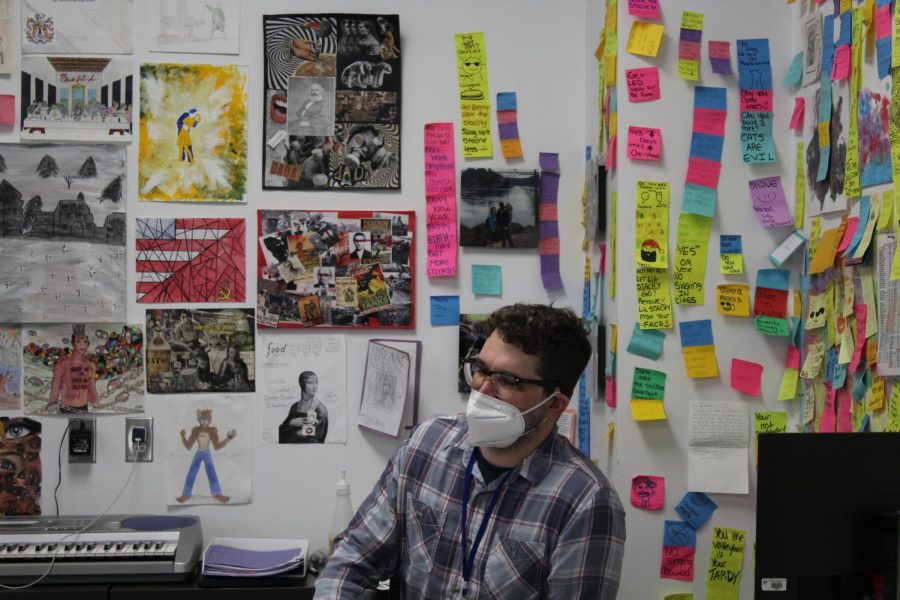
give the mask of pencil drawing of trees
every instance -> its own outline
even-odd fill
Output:
[[[68,189],[71,189],[71,184],[75,179],[84,178],[92,178],[97,176],[97,172],[96,165],[93,158],[89,156],[84,162],[76,175],[67,174],[63,177],[67,183]]]
[[[40,195],[35,195],[25,204],[23,219],[23,228],[28,231],[33,225],[37,215],[43,209],[43,203]]]
[[[59,168],[54,158],[48,154],[41,159],[35,172],[42,178],[45,179],[58,176]]]
[[[122,199],[122,179],[121,175],[110,182],[104,189],[99,197],[101,202],[105,199],[117,203]]]

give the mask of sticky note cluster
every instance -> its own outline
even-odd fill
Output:
[[[517,101],[515,92],[501,92],[497,94],[497,111],[498,131],[501,142],[501,150],[505,159],[522,158],[522,151],[517,121]]]
[[[712,70],[714,74],[729,75],[733,74],[731,64],[730,45],[730,41],[716,41],[710,40],[708,44],[708,52]]]
[[[666,373],[646,368],[636,367],[633,374],[630,408],[633,418],[638,421],[662,420],[667,419],[663,404],[665,392]]]
[[[660,576],[662,578],[686,581],[692,581],[694,574],[694,563],[696,547],[696,530],[685,522],[670,520],[665,520]]]
[[[773,100],[772,79],[768,39],[747,39],[737,41],[738,68],[739,78],[741,122],[741,149],[743,161],[747,163],[775,163],[776,157],[772,134],[773,112]]]
[[[718,376],[718,372],[716,359],[711,320],[683,321],[679,323],[679,330],[686,371],[689,378],[713,378]]]
[[[787,311],[788,304],[790,271],[778,269],[760,269],[757,274],[756,288],[753,313],[756,327],[758,331],[767,335],[778,336],[790,336],[790,326]]]
[[[699,81],[699,68],[702,43],[703,15],[699,13],[688,11],[683,11],[679,41],[678,70],[679,77],[686,80]]]
[[[562,284],[559,265],[560,242],[557,212],[560,175],[559,157],[557,153],[550,153],[540,152],[539,157],[539,165],[541,169],[539,211],[539,248],[542,284],[545,289],[562,289]]]
[[[682,208],[681,210],[711,218],[715,216],[717,193],[721,167],[721,160],[724,138],[727,102],[725,88],[697,86],[694,91],[693,128]]]

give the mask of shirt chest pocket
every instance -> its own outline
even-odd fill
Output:
[[[411,493],[407,493],[407,508],[406,524],[407,548],[411,565],[425,572],[430,572],[434,565],[434,558],[444,525],[446,514],[438,511],[417,499]]]
[[[546,578],[545,557],[546,546],[545,542],[519,540],[511,538],[502,538],[491,551],[486,564],[484,579],[489,598],[515,598],[515,600],[526,600],[540,597],[543,583]]]

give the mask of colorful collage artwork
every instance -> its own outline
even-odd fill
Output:
[[[263,180],[265,189],[400,189],[400,135],[401,55],[399,17],[394,15],[333,14],[329,15],[267,15],[263,17],[265,57],[265,100]]]

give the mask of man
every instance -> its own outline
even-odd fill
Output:
[[[372,257],[372,252],[364,248],[364,245],[367,241],[367,235],[361,232],[357,232],[353,237],[354,251],[350,253],[351,259],[366,262],[371,261]]]
[[[609,599],[617,596],[625,536],[624,512],[616,494],[602,473],[554,429],[592,352],[580,319],[570,309],[518,304],[495,311],[485,323],[486,340],[479,353],[465,362],[466,379],[472,388],[465,416],[435,417],[417,428],[393,456],[375,487],[344,532],[335,539],[336,548],[317,582],[316,599],[353,598],[389,576],[403,598],[490,598]]]
[[[96,374],[95,364],[87,356],[90,343],[90,339],[85,331],[85,325],[73,325],[72,344],[72,355],[61,357],[54,366],[51,383],[50,400],[50,406],[56,406],[61,413],[88,413],[89,406],[96,406],[99,401],[95,384]]]
[[[302,104],[296,115],[298,119],[298,135],[311,136],[325,136],[333,134],[333,127],[328,127],[331,123],[331,108],[326,100],[325,91],[322,85],[314,82],[308,87],[307,98]]]
[[[252,391],[249,381],[249,371],[247,365],[240,356],[240,349],[234,344],[228,346],[225,360],[221,364],[217,377],[218,383],[225,389],[229,391]]]
[[[292,405],[287,416],[279,428],[279,443],[323,443],[327,435],[328,423],[328,413],[324,405],[315,397],[318,389],[318,377],[313,371],[303,371],[300,375],[298,380],[301,391],[301,399]]]

